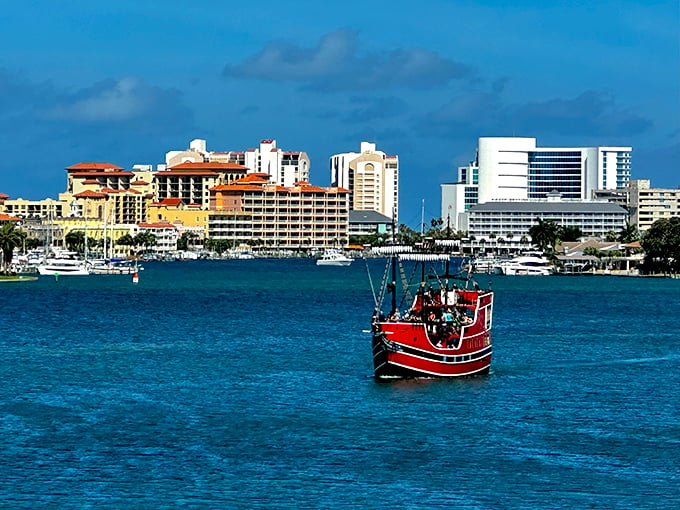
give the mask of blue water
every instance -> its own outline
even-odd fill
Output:
[[[680,280],[604,277],[495,277],[494,357],[489,377],[449,381],[426,380],[377,383],[373,380],[369,328],[373,301],[363,260],[347,268],[317,267],[310,260],[149,263],[136,287],[129,276],[43,277],[38,282],[0,285],[0,329],[0,506],[11,508],[427,508],[679,508],[680,496]],[[382,265],[373,260],[373,280],[380,280]]]

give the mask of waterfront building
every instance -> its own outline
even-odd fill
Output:
[[[140,233],[149,233],[155,236],[156,242],[150,249],[153,252],[162,256],[166,256],[177,251],[177,241],[179,237],[177,226],[167,223],[161,222],[159,223],[140,223],[134,226],[132,235],[134,236]]]
[[[284,186],[293,186],[296,182],[309,180],[310,160],[306,152],[294,151],[284,151],[276,146],[276,139],[261,140],[258,148],[250,148],[245,151],[235,152],[230,151],[222,152],[208,152],[205,140],[197,139],[191,142],[188,150],[180,151],[171,151],[166,154],[166,166],[171,167],[187,162],[200,163],[226,163],[246,167],[246,173],[262,173],[267,174],[272,182]],[[228,182],[241,178],[236,177]]]
[[[467,213],[471,207],[478,203],[478,180],[479,168],[476,161],[472,161],[469,165],[458,167],[458,180],[454,183],[447,183],[441,184],[441,217],[446,227],[454,231],[466,231],[468,228],[468,217]]]
[[[156,198],[158,202],[170,198],[181,199],[185,204],[206,209],[210,207],[210,196],[209,189],[220,184],[227,184],[243,177],[247,174],[248,168],[234,163],[212,162],[184,162],[162,171],[155,172],[154,178],[156,185]]]
[[[147,223],[168,223],[177,226],[180,234],[185,231],[189,231],[199,234],[200,238],[204,238],[207,234],[208,216],[210,211],[200,208],[199,206],[186,204],[180,198],[167,198],[161,201],[149,204],[147,219]]]
[[[567,199],[589,199],[593,189],[622,189],[627,187],[631,169],[631,147],[537,147],[535,138],[507,137],[481,137],[479,141],[478,149],[479,181],[479,204],[497,200],[545,199],[547,194],[556,191]]]
[[[394,219],[398,223],[399,189],[398,185],[399,175],[399,161],[398,156],[388,155],[382,151],[376,150],[376,144],[367,142],[361,142],[359,153],[352,152],[333,155],[330,159],[331,185],[350,190],[351,209],[358,211],[375,211],[383,215]]]
[[[680,216],[680,188],[675,189],[653,188],[650,187],[650,180],[632,180],[630,183],[630,203],[631,219],[630,223],[636,226],[641,233],[648,230],[655,221],[662,219],[668,219],[674,216]]]
[[[364,236],[376,234],[391,234],[392,230],[392,219],[389,217],[374,211],[360,211],[352,210],[349,214],[349,236]]]
[[[88,189],[92,189],[89,185],[97,186],[97,188],[122,189],[129,189],[131,181],[135,180],[135,174],[120,167],[109,163],[85,162],[66,167],[67,175],[67,193],[77,194]]]
[[[611,231],[617,232],[624,229],[628,216],[626,209],[614,203],[593,201],[575,201],[555,200],[551,198],[546,200],[520,201],[498,201],[479,204],[469,210],[469,235],[481,240],[496,242],[500,240],[505,243],[513,244],[528,236],[530,228],[538,223],[539,218],[552,221],[561,226],[581,228],[584,238],[603,238]]]
[[[252,245],[280,249],[305,250],[347,245],[349,225],[349,191],[338,187],[318,187],[302,181],[291,187],[285,187],[270,183],[265,177],[250,175],[229,185],[219,185],[210,189],[211,206],[208,218],[208,234],[211,239],[222,239],[232,241],[235,245],[246,242]]]
[[[0,213],[0,226],[6,223],[7,223],[15,222],[13,223],[18,223],[22,220],[20,218],[3,213]]]
[[[469,166],[459,168],[458,182],[442,185],[442,220],[450,219],[452,227],[462,231],[466,229],[467,212],[473,205],[497,201],[530,200],[546,199],[549,194],[557,192],[563,199],[590,200],[596,190],[612,192],[627,189],[631,170],[631,147],[537,147],[536,138],[520,137],[482,137],[478,139],[477,157]]]
[[[19,217],[23,219],[40,219],[54,218],[68,215],[70,211],[70,207],[68,201],[57,200],[50,198],[39,200],[27,200],[22,198],[12,199],[8,198],[3,201],[3,209],[5,213]]]

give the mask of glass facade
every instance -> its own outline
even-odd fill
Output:
[[[528,153],[529,164],[528,168],[527,191],[528,199],[543,199],[553,191],[558,191],[564,199],[578,199],[582,197],[582,155],[580,151],[538,151]]]

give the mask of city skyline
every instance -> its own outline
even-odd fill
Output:
[[[210,150],[243,150],[271,137],[288,150],[306,151],[311,159],[310,182],[321,186],[330,184],[329,156],[355,150],[363,140],[400,159],[400,223],[419,224],[423,199],[427,218],[439,215],[439,184],[455,180],[457,167],[474,159],[477,139],[484,136],[534,136],[542,146],[633,146],[631,179],[650,179],[656,188],[680,186],[678,9],[676,1],[620,2],[601,1],[594,5],[523,0],[509,7],[492,0],[459,1],[424,0],[415,15],[409,2],[391,1],[329,3],[312,7],[301,1],[227,6],[224,2],[136,2],[124,0],[111,4],[72,1],[55,11],[50,2],[38,0],[6,9],[0,22],[3,55],[0,61],[1,192],[28,199],[51,198],[64,189],[66,167],[82,161],[105,161],[129,169],[135,164],[160,164],[167,151],[185,149],[193,138],[206,139]]]

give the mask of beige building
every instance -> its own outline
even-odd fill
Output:
[[[176,165],[164,171],[155,172],[154,178],[156,189],[156,198],[159,202],[169,198],[179,199],[188,206],[197,206],[203,209],[208,209],[210,204],[210,194],[209,189],[220,184],[227,184],[245,176],[248,169],[243,166],[232,163],[212,162],[185,162]]]
[[[639,231],[643,232],[649,229],[654,222],[661,219],[667,219],[673,216],[680,216],[680,188],[674,189],[650,188],[650,180],[631,180],[629,185],[630,191],[630,198],[631,224],[636,225]]]
[[[250,175],[230,185],[220,185],[211,189],[211,210],[208,220],[209,238],[230,240],[236,243],[245,242],[270,248],[304,250],[348,245],[349,224],[349,191],[338,187],[327,188],[312,186],[305,182],[299,182],[296,186],[284,187],[269,183],[265,177]]]
[[[399,168],[398,156],[390,156],[381,151],[376,150],[376,144],[361,141],[360,153],[344,153],[331,156],[330,161],[332,186],[336,186],[351,190],[351,210],[366,211],[375,211],[398,222],[398,190]]]
[[[189,231],[195,233],[200,232],[200,237],[204,239],[207,234],[208,218],[209,211],[196,206],[186,205],[181,199],[175,198],[167,198],[159,202],[154,202],[149,205],[147,217],[147,223],[166,223],[175,225],[181,231]]]
[[[70,207],[68,201],[56,200],[50,198],[39,200],[28,200],[20,198],[13,199],[8,198],[3,201],[3,211],[8,214],[20,217],[26,219],[35,219],[39,218],[43,219],[67,216],[70,212]]]
[[[182,151],[171,151],[166,154],[166,164],[169,169],[180,164],[189,162],[196,163],[226,163],[246,167],[247,173],[263,173],[268,175],[270,180],[282,186],[293,186],[296,182],[309,180],[310,162],[307,152],[293,151],[284,151],[276,146],[276,140],[272,139],[262,140],[257,148],[251,148],[241,152],[228,151],[224,152],[212,152],[207,150],[206,140],[196,139],[191,142],[189,149]]]

